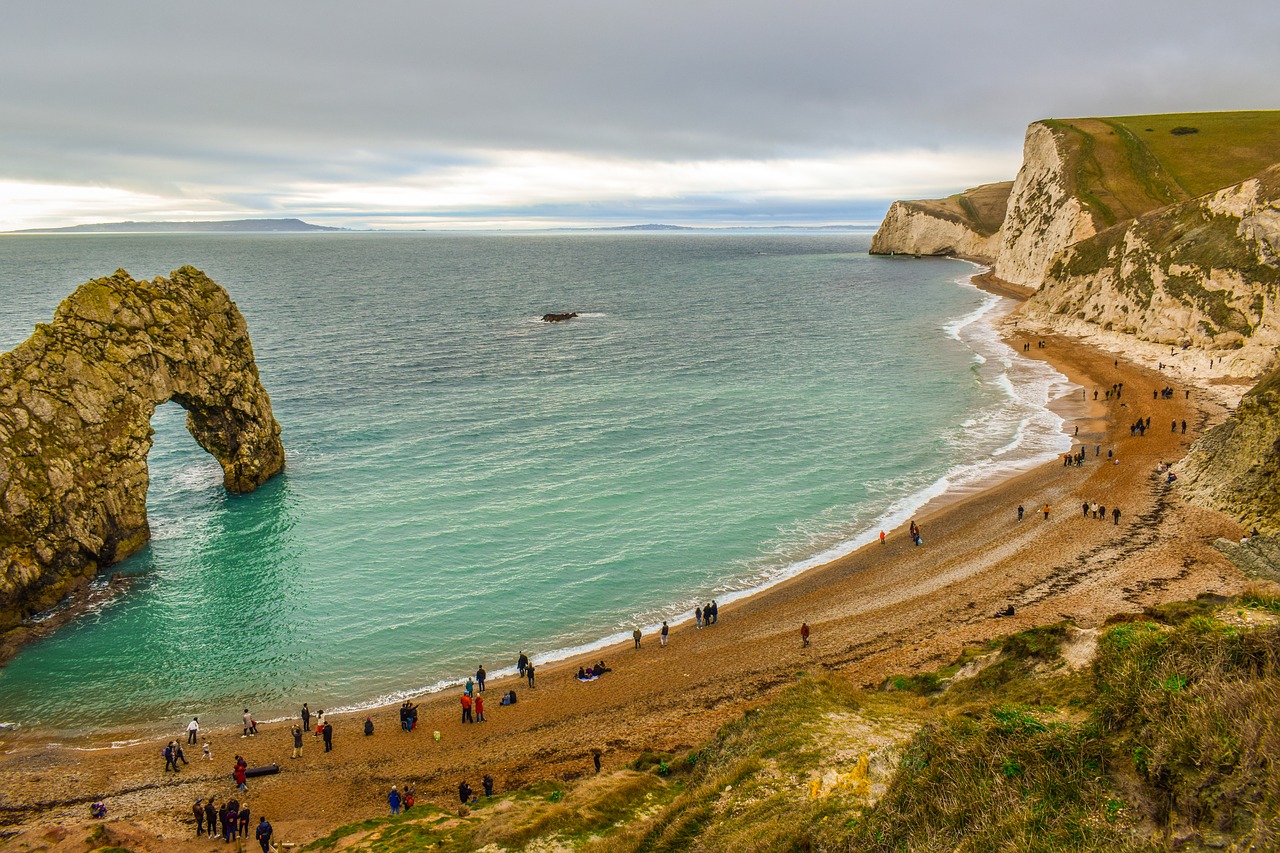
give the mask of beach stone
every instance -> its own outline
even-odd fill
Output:
[[[0,614],[0,635],[15,631],[26,617],[52,606],[93,577],[97,571],[133,553],[149,540],[146,514],[147,456],[153,442],[150,421],[156,407],[173,399],[186,410],[189,433],[221,464],[225,489],[237,493],[250,492],[284,468],[284,450],[268,394],[261,384],[244,318],[224,289],[189,265],[152,281],[136,281],[124,270],[82,285],[58,307],[51,324],[39,324],[30,338],[0,358]]]

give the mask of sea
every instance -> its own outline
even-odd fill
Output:
[[[183,409],[171,402],[155,411],[148,500],[152,542],[112,569],[130,578],[124,590],[23,650],[0,670],[0,720],[47,733],[123,737],[123,732],[177,726],[196,714],[205,725],[236,724],[244,707],[262,721],[310,707],[352,711],[441,690],[483,667],[493,674],[511,671],[521,650],[538,662],[562,658],[690,619],[694,607],[714,599],[723,606],[859,547],[910,518],[927,502],[1053,458],[1071,443],[1047,403],[1071,389],[1065,377],[1001,343],[992,323],[1009,305],[968,281],[978,269],[964,261],[869,256],[870,233],[645,232],[7,235],[0,238],[0,351],[18,345],[79,284],[121,268],[147,279],[191,263],[227,289],[247,320],[260,373],[283,431],[287,470],[250,495],[226,494],[219,467],[186,433]],[[543,313],[574,311],[577,319],[543,323]]]

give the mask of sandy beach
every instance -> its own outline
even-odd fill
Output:
[[[458,781],[492,774],[500,792],[545,779],[570,780],[592,772],[592,749],[601,749],[605,769],[623,766],[645,751],[675,751],[697,746],[727,722],[804,673],[836,671],[869,688],[892,674],[934,669],[953,660],[964,647],[1016,631],[1069,619],[1083,627],[1098,626],[1111,615],[1209,592],[1232,595],[1247,585],[1242,575],[1210,547],[1215,538],[1241,535],[1231,519],[1186,504],[1156,465],[1179,459],[1205,428],[1226,413],[1218,399],[1169,375],[1070,339],[1021,332],[1016,310],[1003,320],[1007,342],[1028,357],[1046,360],[1085,390],[1054,404],[1087,456],[1084,466],[1047,463],[974,494],[941,499],[917,514],[924,545],[913,546],[904,528],[889,531],[887,545],[874,544],[722,609],[718,624],[699,630],[687,624],[674,627],[667,648],[654,635],[580,659],[539,667],[535,689],[512,677],[488,681],[484,724],[462,725],[457,690],[423,698],[416,733],[400,731],[396,706],[372,711],[375,735],[363,736],[363,714],[334,718],[334,750],[325,754],[319,739],[307,735],[302,759],[291,760],[290,722],[264,724],[254,738],[241,738],[239,729],[212,731],[214,762],[201,762],[199,746],[188,747],[188,764],[178,774],[163,773],[162,739],[114,749],[93,740],[52,744],[29,732],[0,732],[0,832],[52,850],[82,850],[90,802],[106,801],[112,828],[136,850],[206,850],[210,842],[192,838],[191,804],[211,796],[221,802],[235,792],[229,775],[236,753],[252,766],[279,763],[280,774],[249,781],[251,812],[270,818],[278,840],[308,842],[344,823],[384,814],[389,786],[414,783],[420,800],[454,806]],[[573,676],[580,665],[602,658],[614,670],[595,682],[581,684]],[[1082,503],[1105,505],[1106,518],[1083,517]],[[802,649],[798,631],[802,621],[812,626],[811,646]],[[1130,435],[1130,423],[1150,417],[1146,436]],[[502,692],[515,688],[519,704],[499,707]],[[1173,387],[1173,399],[1152,399],[1152,391]],[[996,620],[992,615],[1011,604],[1016,615]],[[1122,382],[1119,400],[1103,392]],[[1186,420],[1186,434],[1169,426]]]

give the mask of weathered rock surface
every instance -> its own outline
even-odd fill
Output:
[[[1024,308],[1027,318],[1075,335],[1113,333],[1178,349],[1188,345],[1201,355],[1201,372],[1209,372],[1206,356],[1213,359],[1212,374],[1252,378],[1275,367],[1280,338],[1280,173],[1278,164],[1247,180],[1211,194],[1160,209],[1111,228],[1063,250],[1046,270],[1044,283]]]
[[[1000,237],[1000,246],[993,272],[999,279],[1022,286],[1039,287],[1048,263],[1065,247],[1097,232],[1093,216],[1077,196],[1069,154],[1063,133],[1041,121],[1029,125],[1025,138],[1023,164],[1014,183]]]
[[[52,606],[103,568],[139,549],[149,538],[145,499],[148,485],[147,456],[152,443],[151,417],[156,407],[172,399],[185,407],[190,434],[223,466],[225,487],[232,492],[250,492],[284,467],[284,451],[268,395],[260,382],[245,321],[226,291],[195,268],[185,267],[164,278],[138,282],[123,271],[82,285],[57,308],[52,324],[39,324],[30,339],[0,357],[0,618],[0,634],[16,629],[25,617]]]
[[[1195,443],[1179,467],[1179,485],[1189,497],[1237,518],[1246,529],[1257,527],[1263,534],[1280,535],[1280,371],[1276,371],[1245,395],[1237,409],[1226,421],[1211,429]]]
[[[1005,217],[1012,181],[979,186],[944,199],[894,202],[872,240],[870,254],[898,254],[955,256],[989,264],[994,262],[1000,246],[999,228]]]

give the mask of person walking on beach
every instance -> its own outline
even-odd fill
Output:
[[[237,756],[235,766],[233,772],[233,777],[239,791],[247,791],[247,778],[246,774],[247,766],[243,759]]]
[[[882,546],[886,544],[887,540],[886,534],[884,530],[880,530],[879,535],[879,541]]]
[[[197,738],[199,730],[198,717],[193,717],[192,721],[187,726],[187,731],[188,735],[187,742],[190,745],[195,745],[197,742]]]
[[[701,629],[703,626],[703,613],[701,607],[695,607],[695,616],[696,628]]]
[[[207,741],[203,743],[201,760],[212,761],[213,758],[211,748],[211,742]]]
[[[170,741],[162,751],[165,762],[164,772],[168,772],[172,768],[173,772],[178,772],[175,755],[174,742]]]
[[[324,709],[320,709],[316,717],[316,725],[313,736],[320,736],[326,723],[325,718],[325,713]]]
[[[388,798],[391,814],[396,815],[400,814],[401,802],[401,795],[394,784],[389,793]]]
[[[374,732],[374,725],[370,716],[366,716],[363,729],[365,736],[372,736]]]
[[[295,724],[291,729],[291,733],[293,740],[293,750],[292,759],[298,759],[302,756],[303,742],[303,728]]]
[[[1113,523],[1116,526],[1118,526],[1118,522],[1121,515],[1121,511],[1118,507],[1112,509]]]
[[[204,824],[205,812],[201,799],[196,799],[193,808],[193,812],[196,822],[197,827],[196,836],[198,839],[204,832]]]
[[[475,684],[472,678],[469,676],[465,683],[464,687],[465,693],[469,696],[473,695],[475,690]]]
[[[528,662],[526,666],[525,673],[527,680],[528,687],[532,690],[535,686],[535,668],[532,662]]]
[[[256,829],[256,837],[263,853],[269,853],[271,846],[271,838],[273,833],[273,829],[271,825],[263,815]]]
[[[242,838],[247,838],[249,833],[250,811],[247,801],[241,803],[238,815],[238,824],[239,832]]]
[[[800,628],[800,634],[802,641],[802,648],[807,648],[810,644],[810,628],[805,621]]]
[[[709,605],[710,611],[710,620],[712,624],[718,623],[718,603],[714,600],[712,600]]]
[[[517,668],[519,676],[523,677],[527,668],[529,663],[527,655],[521,650],[517,664]]]
[[[310,731],[310,725],[311,713],[309,709],[308,704],[304,702],[300,713],[302,724],[301,722],[301,727],[304,732]]]
[[[1048,503],[1044,503],[1042,510],[1044,515],[1044,519],[1048,520],[1050,513],[1050,506]]]
[[[485,692],[485,682],[487,677],[487,673],[483,665],[480,665],[476,673],[477,688],[479,692]]]
[[[1019,504],[1017,508],[1017,519],[1020,523],[1023,520],[1025,511],[1023,504]]]
[[[472,705],[472,700],[469,694],[465,692],[460,696],[461,706],[461,722],[464,724],[473,722]]]
[[[331,723],[326,721],[323,727],[322,733],[324,745],[324,751],[328,752],[332,751],[332,743],[333,731]]]
[[[177,761],[181,760],[184,765],[188,765],[188,761],[186,760],[184,752],[180,743],[174,742],[174,754],[175,758],[174,765],[176,770]]]
[[[473,700],[474,712],[474,722],[484,722],[483,699],[479,694],[476,694]]]
[[[663,621],[660,631],[660,646],[664,647],[667,645],[669,633],[669,627],[667,622]]]
[[[256,722],[251,715],[249,709],[245,708],[243,714],[243,732],[242,737],[249,737],[257,734]]]
[[[635,627],[632,633],[635,649],[640,649],[642,636],[641,630],[637,627]]]
[[[217,833],[216,822],[218,817],[216,808],[214,798],[210,797],[207,801],[204,807],[204,812],[207,836],[214,837]]]

